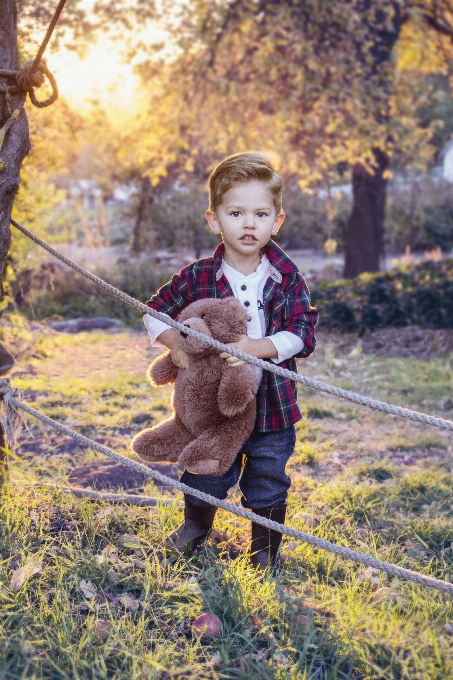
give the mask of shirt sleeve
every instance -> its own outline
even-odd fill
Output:
[[[148,314],[144,314],[144,323],[151,337],[151,341],[153,346],[162,346],[160,342],[156,339],[165,331],[172,327],[159,320],[153,317]]]
[[[316,345],[315,334],[315,329],[318,319],[318,310],[310,304],[310,294],[305,279],[298,272],[284,292],[286,300],[282,315],[282,329],[295,335],[303,341],[303,346],[301,351],[294,355],[297,358],[307,358],[314,350]]]
[[[280,331],[271,336],[266,336],[273,344],[278,353],[278,357],[270,359],[276,364],[279,364],[300,353],[304,346],[303,340],[298,336],[288,331]]]

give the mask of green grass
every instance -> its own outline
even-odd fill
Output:
[[[161,679],[165,678],[315,680],[448,680],[453,677],[452,639],[444,625],[453,622],[453,601],[437,591],[367,570],[359,564],[285,538],[285,563],[276,579],[261,580],[248,566],[246,553],[236,561],[209,545],[196,557],[175,559],[163,549],[165,536],[182,520],[179,494],[169,495],[175,502],[148,509],[92,503],[65,495],[44,481],[66,484],[68,472],[82,464],[106,459],[90,449],[57,454],[58,433],[30,419],[31,433],[27,447],[34,455],[11,457],[11,483],[4,489],[0,511],[0,679]],[[300,389],[300,403],[304,418],[298,423],[296,451],[288,468],[294,484],[289,498],[288,525],[422,573],[453,582],[453,447],[447,434]],[[97,372],[96,359],[114,341],[107,334],[38,337],[40,352],[26,358],[27,372],[11,381],[34,396],[32,406],[84,433],[129,456],[129,439],[137,431],[169,416],[171,390],[144,386],[144,372]],[[336,366],[320,354],[302,366],[305,373],[338,385],[348,381],[355,389],[425,411],[452,387],[445,356],[427,363],[361,356]],[[59,378],[46,370],[49,359],[65,361],[78,342],[89,346],[86,360],[93,362],[93,376]],[[219,510],[215,527],[237,544],[247,547],[249,523]],[[191,623],[199,613],[214,611],[223,621],[223,635],[212,641],[191,633]],[[42,570],[29,578],[17,593],[10,589],[11,576],[32,558],[42,563]],[[79,582],[91,581],[97,593],[97,600],[84,595]],[[121,547],[124,533],[138,536],[139,547]],[[153,482],[147,483],[146,493],[163,498]],[[126,594],[139,604],[136,610],[125,608]],[[112,598],[122,597],[123,604],[105,602],[102,591]],[[379,600],[380,587],[390,587],[390,596]],[[105,621],[105,635],[98,632],[99,620]],[[110,562],[100,557],[110,550]],[[230,499],[239,502],[237,490]],[[45,485],[29,486],[40,479]]]

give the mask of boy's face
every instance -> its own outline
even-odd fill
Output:
[[[265,182],[253,181],[237,184],[224,194],[222,202],[216,211],[206,210],[206,218],[212,231],[217,234],[222,234],[226,254],[248,259],[256,259],[260,251],[268,242],[272,236],[276,235],[285,217],[283,212],[277,213],[273,201],[272,195]]]

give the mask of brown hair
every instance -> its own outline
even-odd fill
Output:
[[[266,184],[272,194],[275,208],[279,214],[282,210],[283,181],[279,171],[280,167],[278,162],[263,152],[244,152],[227,157],[216,166],[209,179],[209,209],[215,211],[220,205],[226,192],[239,183],[254,181],[260,181]]]

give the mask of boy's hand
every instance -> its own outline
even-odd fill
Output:
[[[189,364],[189,355],[181,348],[175,345],[171,350],[171,358],[173,362],[178,368],[183,369],[187,368]]]
[[[256,339],[249,338],[247,335],[242,335],[239,340],[233,343],[228,343],[228,345],[235,349],[259,358],[274,358],[278,356],[277,350],[272,342],[268,338]],[[229,366],[234,367],[238,367],[248,363],[223,351],[219,357],[225,359]]]

